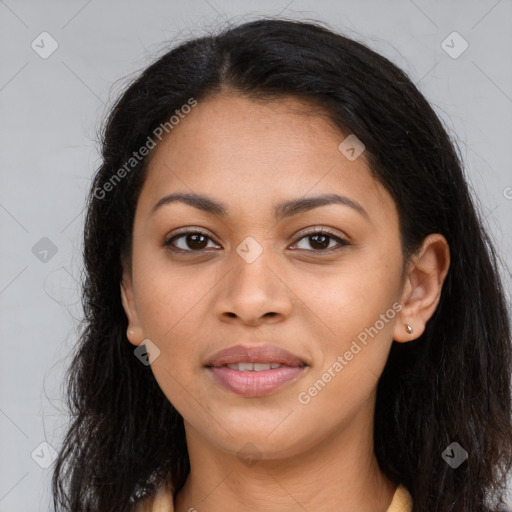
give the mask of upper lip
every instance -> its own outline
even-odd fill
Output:
[[[236,345],[217,352],[209,358],[205,365],[207,367],[219,367],[239,363],[269,363],[280,364],[295,367],[306,366],[306,363],[299,357],[277,346],[271,345],[248,346],[240,345]]]

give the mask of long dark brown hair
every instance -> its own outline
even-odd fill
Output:
[[[500,261],[469,192],[459,151],[426,99],[402,70],[364,45],[328,29],[320,23],[262,18],[181,43],[150,65],[126,88],[110,111],[102,132],[102,162],[93,179],[88,198],[84,237],[83,319],[80,338],[67,374],[67,402],[72,419],[54,468],[52,487],[55,510],[117,512],[133,510],[135,501],[154,492],[161,481],[170,479],[177,491],[183,486],[190,468],[182,418],[160,389],[149,366],[141,364],[126,336],[127,321],[120,298],[121,256],[129,256],[135,208],[147,165],[147,156],[127,169],[126,163],[170,116],[193,98],[198,102],[225,88],[257,100],[292,96],[313,102],[345,133],[353,133],[366,145],[365,155],[374,177],[388,189],[398,207],[403,255],[410,257],[430,233],[442,233],[450,245],[451,264],[436,311],[419,338],[406,344],[393,342],[387,363],[378,384],[374,431],[374,449],[382,471],[396,483],[403,483],[413,496],[414,512],[487,512],[500,510],[512,461],[511,389],[512,353],[509,317],[499,270]],[[441,454],[454,441],[468,451],[468,459],[455,470],[446,463]]]

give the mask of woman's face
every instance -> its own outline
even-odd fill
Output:
[[[391,196],[372,178],[360,146],[350,138],[339,150],[339,145],[349,134],[343,134],[297,99],[261,104],[237,95],[221,95],[199,102],[155,149],[137,205],[133,233],[132,273],[125,271],[123,282],[123,303],[130,321],[128,338],[134,346],[146,341],[152,362],[151,368],[163,392],[184,418],[188,436],[232,454],[253,450],[258,457],[275,458],[299,454],[347,428],[362,433],[372,421],[377,383],[385,364],[393,338],[405,329],[400,317],[402,258],[397,210]],[[188,194],[198,206],[167,197],[173,194]],[[216,353],[235,347],[228,357],[215,359]],[[340,201],[319,201],[335,197]],[[321,229],[326,234],[310,234]],[[289,352],[287,358],[278,349]]]

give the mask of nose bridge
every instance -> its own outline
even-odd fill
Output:
[[[275,270],[277,258],[272,249],[268,237],[266,241],[261,237],[258,239],[252,236],[247,236],[236,248],[232,256],[232,264],[234,265],[232,279],[232,284],[239,288],[241,292],[249,290],[253,293],[267,295],[275,288],[275,277],[271,269]]]
[[[263,240],[259,241],[249,235],[238,245],[231,255],[229,263],[231,270],[223,282],[222,291],[217,300],[216,310],[218,314],[231,316],[235,315],[246,321],[254,321],[267,313],[286,314],[290,307],[289,294],[286,287],[279,278],[281,265],[277,256],[272,249],[269,237],[266,244]]]

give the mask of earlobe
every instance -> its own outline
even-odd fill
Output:
[[[416,334],[413,336],[414,332],[414,328],[409,324],[404,324],[400,323],[399,325],[403,327],[403,331],[404,331],[401,336],[394,336],[394,340],[400,343],[405,343],[403,342],[411,341],[419,336],[420,335]]]
[[[120,287],[121,298],[123,307],[128,320],[127,337],[129,342],[137,346],[141,344],[144,339],[144,337],[138,316],[134,299],[132,286],[130,281],[123,273],[123,278]]]
[[[401,343],[414,340],[423,334],[427,323],[434,313],[440,300],[442,289],[450,264],[450,254],[448,242],[441,234],[432,234],[425,239],[421,249],[411,262],[402,293],[401,302],[403,306],[394,331],[394,340]]]

